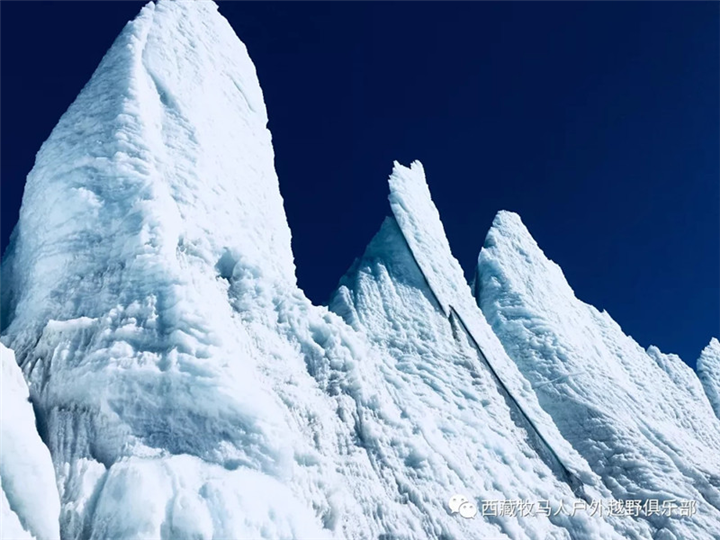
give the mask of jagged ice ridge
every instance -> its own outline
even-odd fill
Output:
[[[516,214],[499,212],[479,256],[475,282],[470,287],[452,254],[420,164],[395,165],[389,181],[391,215],[341,281],[328,307],[314,306],[298,287],[262,93],[247,50],[213,3],[163,0],[148,4],[123,30],[90,80],[43,145],[28,176],[19,221],[2,264],[2,459],[0,463],[2,538],[71,539],[407,538],[716,539],[720,524],[720,347],[714,338],[698,362],[698,376],[677,357],[652,348],[643,351],[610,317],[577,300],[558,267],[546,258]],[[459,492],[478,504],[485,500],[548,500],[571,508],[576,501],[683,498],[697,501],[697,513],[689,517],[556,515],[458,517],[448,510],[448,499]]]

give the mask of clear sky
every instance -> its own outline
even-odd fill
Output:
[[[546,254],[561,266],[580,299],[606,310],[643,346],[657,344],[663,351],[679,353],[691,366],[712,335],[720,335],[720,4],[713,2],[458,2],[340,3],[221,2],[220,8],[247,46],[257,68],[267,103],[281,188],[291,229],[299,284],[315,303],[324,303],[346,269],[362,252],[388,211],[386,179],[394,161],[422,160],[454,253],[469,275],[494,215],[500,208],[518,212]],[[2,181],[2,250],[17,219],[24,180],[33,163],[35,153],[92,73],[117,34],[142,5],[134,2],[2,2],[0,41],[0,173]]]

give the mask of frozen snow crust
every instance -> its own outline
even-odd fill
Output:
[[[717,341],[704,354],[702,383],[677,357],[639,348],[609,318],[578,302],[515,217],[501,213],[479,260],[480,310],[451,251],[420,164],[396,165],[390,178],[391,216],[341,282],[328,308],[313,306],[296,285],[290,237],[278,185],[262,92],[246,49],[212,2],[162,1],[148,4],[120,35],[89,82],[41,148],[27,182],[20,218],[2,265],[2,343],[2,421],[1,427],[2,538],[91,539],[396,538],[510,538],[514,539],[717,538],[720,423],[710,404],[717,405]],[[579,499],[682,496],[699,500],[698,515],[677,520],[577,515],[463,518],[450,513],[446,503],[456,493],[475,501],[513,499],[546,500],[569,507]],[[618,413],[618,403],[660,408],[645,415]],[[537,281],[532,291],[522,287],[529,274]],[[593,377],[573,376],[584,369]]]

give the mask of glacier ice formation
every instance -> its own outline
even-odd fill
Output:
[[[532,386],[542,407],[553,419],[561,434],[603,480],[615,499],[694,499],[705,509],[692,520],[671,520],[650,516],[648,520],[654,528],[678,538],[702,538],[702,531],[716,531],[720,518],[720,424],[696,374],[675,355],[662,354],[655,346],[644,350],[621,330],[606,312],[601,312],[577,299],[558,266],[546,258],[517,215],[501,211],[495,219],[478,259],[476,294],[479,305],[508,354]]]
[[[212,2],[161,0],[149,3],[121,33],[90,80],[43,145],[27,180],[19,221],[2,264],[2,537],[39,539],[439,538],[584,539],[640,538],[655,539],[716,538],[720,525],[720,421],[718,417],[718,342],[714,339],[698,363],[699,377],[675,356],[641,348],[606,315],[577,300],[558,267],[546,259],[516,215],[500,212],[480,254],[473,291],[452,254],[420,164],[396,165],[389,179],[391,215],[341,281],[328,307],[313,306],[298,287],[262,93],[248,51]],[[692,516],[597,516],[559,511],[590,500],[645,499],[695,499],[698,511]],[[550,501],[557,507],[548,515],[482,515],[467,520],[448,511],[447,500],[457,492],[475,501]]]

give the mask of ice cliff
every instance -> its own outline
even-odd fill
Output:
[[[328,307],[313,306],[298,287],[262,93],[246,49],[212,2],[162,0],[147,5],[123,31],[43,146],[27,179],[20,218],[2,264],[2,537],[47,539],[434,538],[590,539],[633,538],[715,538],[720,526],[720,436],[717,340],[697,363],[701,379],[675,356],[639,348],[610,318],[577,300],[556,266],[546,259],[516,216],[500,213],[480,254],[474,295],[450,249],[420,163],[394,167],[389,183],[390,214],[363,254],[344,276]],[[693,499],[698,512],[686,517],[598,516],[567,510],[593,500],[631,499]],[[552,513],[487,515],[481,504],[487,500],[551,501]],[[447,500],[460,493],[479,509],[469,520],[449,511]]]

